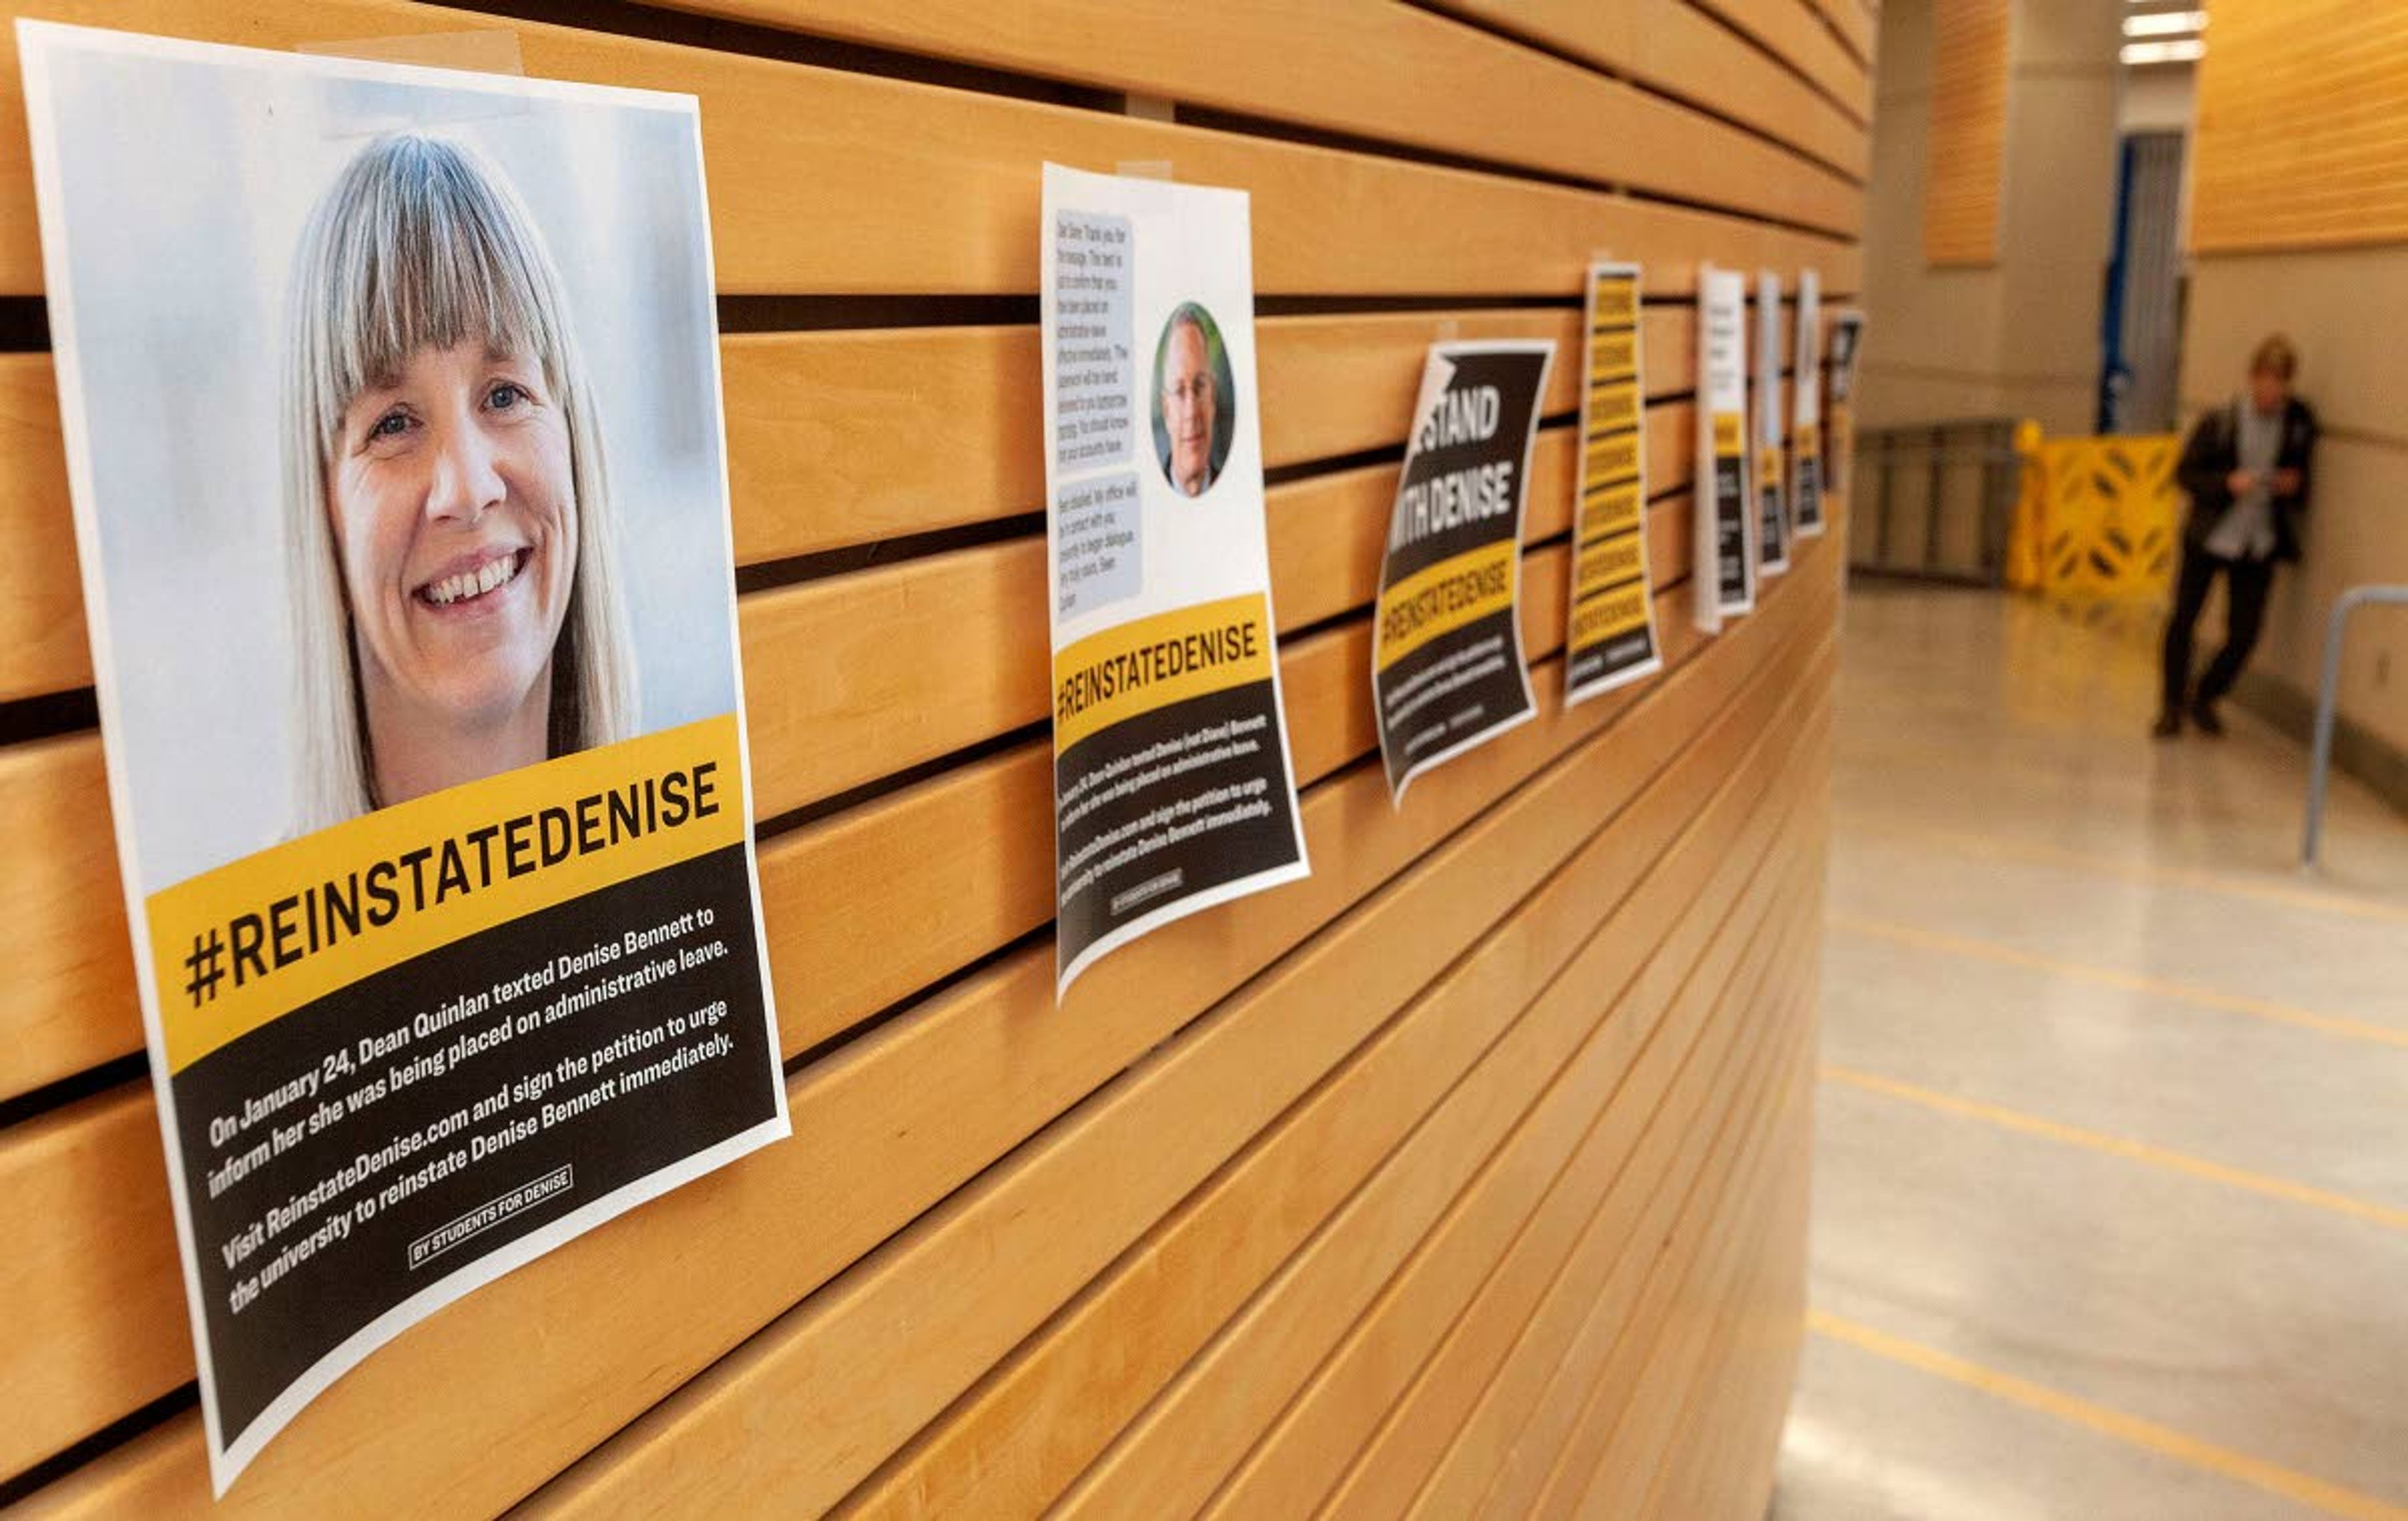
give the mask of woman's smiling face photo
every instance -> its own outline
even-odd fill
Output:
[[[536,226],[496,170],[456,143],[404,133],[363,147],[322,198],[301,239],[291,285],[286,492],[298,659],[303,812],[316,826],[626,737],[638,710],[615,559],[607,456],[565,289]]]
[[[549,696],[552,656],[567,610],[578,553],[569,428],[557,399],[548,394],[542,365],[524,355],[494,355],[474,338],[444,349],[420,348],[397,375],[380,378],[346,407],[326,479],[328,513],[351,614],[362,697],[373,729],[398,724],[466,734],[539,716]]]

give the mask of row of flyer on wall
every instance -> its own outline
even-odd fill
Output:
[[[212,1480],[219,1492],[345,1370],[446,1304],[616,1216],[790,1133],[754,850],[710,237],[696,104],[691,97],[19,23],[55,364],[117,843],[195,1348]],[[1308,874],[1270,602],[1246,194],[1045,166],[1041,193],[1043,384],[1054,719],[1058,988],[1113,949],[1182,917]],[[1521,634],[1522,516],[1553,344],[1440,343],[1425,364],[1380,569],[1370,675],[1391,791],[1535,714]],[[1752,451],[1739,277],[1700,276],[1698,620],[1743,613],[1797,534],[1819,532],[1827,458],[1838,461],[1857,319],[1834,323],[1828,420],[1817,384],[1797,384],[1783,469],[1778,286],[1760,283]],[[1663,655],[1647,559],[1640,269],[1603,262],[1589,271],[1565,683],[1570,703],[1658,670]],[[1822,351],[1812,272],[1796,316],[1801,379]]]

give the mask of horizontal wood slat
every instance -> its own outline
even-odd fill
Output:
[[[723,292],[1028,294],[1038,289],[1037,181],[1043,160],[1109,171],[1127,162],[1173,163],[1182,179],[1251,189],[1256,288],[1267,293],[1549,294],[1575,291],[1589,251],[1609,248],[1665,271],[1658,291],[1693,291],[1693,265],[1718,245],[1727,262],[1787,268],[1822,264],[1840,288],[1855,284],[1856,253],[1848,242],[1752,220],[1511,177],[1126,118],[536,23],[513,24],[528,74],[691,93],[700,97],[712,197],[714,255]],[[249,0],[237,15],[175,0],[20,0],[18,14],[274,47],[491,27],[489,18],[393,0]],[[0,33],[0,294],[37,291],[39,271],[14,33]],[[1428,237],[1434,217],[1444,222],[1446,237]]]
[[[1873,18],[1857,0],[1812,0],[1813,9],[1839,37],[1844,49],[1861,65],[1870,71],[1877,42],[1878,27]]]
[[[876,7],[854,0],[676,0],[681,8],[1114,89],[1598,182],[1612,182],[1841,232],[1854,232],[1862,219],[1862,193],[1845,178],[1676,102],[1447,18],[1389,0],[1325,0],[1310,7],[1259,6],[1254,14],[1168,0],[1066,0],[1001,16],[977,0]]]
[[[1686,99],[1698,102],[1862,181],[1870,167],[1867,138],[1860,117],[1849,113],[1796,71],[1688,0],[1630,0],[1607,7],[1584,0],[1455,0],[1448,8],[1512,35],[1528,38]]]
[[[1050,946],[1014,954],[789,1080],[797,1137],[616,1221],[414,1328],[304,1412],[219,1508],[221,1514],[323,1508],[344,1495],[375,1493],[385,1505],[489,1508],[517,1499],[1037,1130],[1231,987],[1297,945],[1514,786],[1575,751],[1612,756],[1647,775],[1757,666],[1828,620],[1834,585],[1827,539],[1770,589],[1764,609],[1710,643],[1683,638],[1679,669],[1661,681],[1562,712],[1545,671],[1536,682],[1541,719],[1420,781],[1412,812],[1393,811],[1377,768],[1357,768],[1311,790],[1302,811],[1318,871],[1309,881],[1169,928],[1100,965],[1054,1010]],[[196,1421],[171,1442],[135,1444],[68,1481],[61,1498],[165,1508],[204,1492]],[[1340,959],[1347,997],[1375,998],[1374,980],[1418,987],[1455,954],[1443,934],[1373,940],[1369,966]],[[546,1333],[538,1306],[590,1292],[609,1298],[619,1334],[566,1346]],[[1462,880],[1433,879],[1455,934],[1484,921],[1464,908]],[[475,1400],[412,1401],[397,1392],[474,1380]],[[999,1092],[988,1081],[996,1040],[1012,1041],[1015,1084]],[[681,1263],[711,1261],[715,1292],[697,1299]],[[1508,902],[1539,874],[1539,861],[1523,859],[1507,869]],[[853,1160],[874,1150],[883,1158],[874,1190],[865,1190]],[[174,1303],[173,1281],[122,1288]],[[1545,816],[1544,787],[1513,799]],[[155,1154],[118,1158],[117,1168],[156,1167]],[[488,1440],[497,1424],[520,1435],[508,1444]]]
[[[1667,1288],[1693,1269],[1697,1249],[1727,1195],[1731,1212],[1744,1215],[1752,1199],[1744,1188],[1720,1195],[1695,1187],[1684,1196],[1666,1198],[1672,1207],[1656,1252],[1619,1254],[1592,1299],[1553,1295],[1536,1322],[1560,1340],[1526,1339],[1511,1364],[1425,1482],[1414,1502],[1433,1514],[1529,1514],[1541,1485],[1561,1456],[1611,1353],[1641,1338],[1627,1334],[1651,1312],[1660,1313]],[[1452,1503],[1482,1509],[1443,1510]]]
[[[1504,1442],[1522,1432],[1536,1378],[1568,1351],[1568,1339],[1584,1313],[1616,1327],[1641,1274],[1662,1251],[1631,1250],[1632,1243],[1676,1241],[1688,1230],[1682,1217],[1716,1194],[1713,1182],[1737,1166],[1731,1131],[1756,1124],[1756,1087],[1743,1091],[1719,1126],[1697,1124],[1684,1112],[1659,1107],[1662,1124],[1651,1121],[1638,1155],[1614,1177],[1534,1305],[1524,1284],[1502,1270],[1452,1328],[1436,1357],[1422,1369],[1396,1418],[1354,1462],[1327,1500],[1329,1514],[1347,1517],[1400,1514],[1409,1504],[1442,1514],[1447,1481],[1464,1488],[1472,1477],[1485,1480]],[[1699,1165],[1708,1169],[1685,1187],[1682,1184]],[[1770,1052],[1778,1039],[1766,1039],[1756,1049]],[[1692,1158],[1710,1144],[1713,1152],[1699,1163]]]
[[[2408,112],[2408,30],[2389,9],[2321,0],[2277,6],[2265,0],[2232,0],[2216,7],[2212,48],[2199,65],[2197,121],[2192,139],[2191,248],[2201,254],[2408,241],[2408,194],[2402,194],[2403,112]]]
[[[1717,958],[1699,961],[1635,1057],[1611,1070],[1612,1088],[1575,1106],[1563,1128],[1576,1131],[1569,1147],[1541,1151],[1531,1161],[1536,1199],[1513,1198],[1500,1177],[1490,1198],[1461,1198],[1239,1468],[1220,1484],[1204,1515],[1301,1514],[1332,1502],[1334,1486],[1349,1474],[1393,1483],[1398,1503],[1411,1499],[1417,1457],[1435,1459],[1446,1428],[1432,1428],[1436,1442],[1406,1446],[1398,1439],[1404,1399],[1440,1387],[1469,1397],[1480,1386],[1432,1362],[1483,1329],[1472,1318],[1484,1307],[1498,1332],[1521,1324],[1546,1272],[1626,1183],[1682,1194],[1705,1166],[1704,1149],[1731,1113],[1753,1119],[1747,1101],[1779,1041],[1762,1038],[1758,1017],[1776,997],[1795,997],[1795,988],[1770,986],[1791,969],[1774,947],[1802,933],[1793,904],[1804,890],[1801,854],[1777,847],[1759,869],[1787,888],[1776,909]],[[1661,1239],[1638,1232],[1635,1198],[1615,1223],[1627,1243]],[[1372,1498],[1353,1488],[1348,1502],[1367,1508]],[[1522,1124],[1534,1132],[1543,1121],[1535,1112]]]
[[[1613,1368],[1591,1391],[1590,1417],[1529,1514],[1560,1519],[1589,1514],[1654,1514],[1643,1498],[1675,1436],[1661,1418],[1666,1412],[1676,1413],[1689,1382],[1681,1376],[1692,1364],[1669,1358],[1651,1358],[1628,1385],[1616,1380]],[[1765,1233],[1758,1223],[1767,1212],[1763,1195],[1745,1196],[1707,1227],[1707,1255],[1691,1257],[1684,1273],[1656,1278],[1668,1292],[1653,1305],[1642,1304],[1639,1333],[1626,1340],[1627,1347],[1666,1346],[1666,1328],[1711,1321],[1720,1300],[1728,1299],[1732,1276],[1745,1272]],[[1803,1183],[1795,1156],[1772,1158],[1771,1182],[1795,1187]],[[1784,1098],[1795,1101],[1803,1086],[1796,1071]],[[1597,1455],[1593,1467],[1584,1461],[1593,1451]],[[1670,1360],[1680,1373],[1664,1368]]]
[[[1261,1478],[1265,1490],[1217,1491],[1231,1452],[1243,1452],[1284,1405],[1292,1415],[1313,1408],[1289,1404],[1299,1380],[1350,1326],[1365,1329],[1372,1295],[1386,1311],[1410,1300],[1433,1251],[1478,1252],[1483,1237],[1509,1228],[1529,1188],[1545,1181],[1588,1121],[1604,1108],[1635,1041],[1652,1035],[1659,1019],[1684,1025],[1726,992],[1726,977],[1745,984],[1760,965],[1762,949],[1744,956],[1763,905],[1738,892],[1756,857],[1741,854],[1719,884],[1729,910],[1694,914],[1697,939],[1660,940],[1627,1006],[1600,1011],[1598,991],[1574,972],[1547,999],[1572,1026],[1561,1046],[1535,1045],[1526,1058],[1547,1091],[1526,1113],[1518,1094],[1485,1115],[1487,1126],[1427,1126],[1351,1203],[1331,1229],[1285,1269],[1062,1499],[1058,1514],[1070,1517],[1125,1514],[1157,1503],[1179,1510],[1203,1503],[1204,1514],[1289,1514],[1303,1496],[1279,1493],[1281,1474],[1240,1471],[1239,1482]],[[1697,943],[1711,929],[1728,931],[1732,967],[1711,967],[1698,985],[1687,986]],[[1470,1189],[1446,1219],[1432,1221],[1460,1187]],[[1398,1189],[1422,1206],[1383,1209]],[[1764,890],[1792,880],[1773,872],[1757,880]],[[1479,1093],[1468,1077],[1462,1095]]]
[[[1802,1160],[1809,1153],[1811,1131],[1801,1124],[1813,1073],[1812,1060],[1795,1056],[1784,1074],[1791,1091],[1773,1095],[1765,1106],[1774,1132],[1756,1164],[1771,1174],[1753,1198],[1743,1198],[1763,1222],[1750,1250],[1740,1286],[1716,1312],[1718,1344],[1710,1351],[1682,1409],[1668,1458],[1660,1462],[1648,1505],[1659,1514],[1757,1514],[1770,1505],[1772,1472],[1787,1406],[1785,1392],[1795,1379],[1805,1303],[1802,1267],[1807,1200]]]
[[[1756,42],[1813,82],[1859,122],[1870,120],[1872,81],[1862,59],[1851,54],[1815,15],[1796,0],[1691,0],[1697,6]]]
[[[1928,105],[1922,231],[1924,259],[1935,265],[1980,265],[1996,261],[2009,78],[2010,13],[2003,0],[1933,0],[1934,88]]]

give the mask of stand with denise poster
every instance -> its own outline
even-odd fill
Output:
[[[1399,804],[1415,776],[1497,737],[1536,715],[1520,632],[1521,524],[1538,414],[1555,349],[1551,340],[1434,344],[1426,361],[1383,554],[1373,634],[1372,689],[1382,753],[1392,799]]]

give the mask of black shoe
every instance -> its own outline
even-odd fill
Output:
[[[2172,709],[2161,711],[2152,726],[2151,734],[2154,739],[2164,739],[2178,737],[2182,729],[2182,718],[2180,712]]]
[[[2213,704],[2205,701],[2196,701],[2191,705],[2190,715],[2193,723],[2202,734],[2212,738],[2221,738],[2226,732]]]

